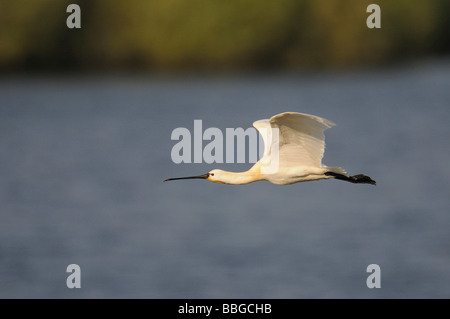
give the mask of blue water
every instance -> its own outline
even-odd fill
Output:
[[[394,69],[341,74],[162,77],[129,76],[55,77],[0,77],[0,298],[415,298],[450,298],[450,147],[450,62],[442,61]],[[330,166],[342,166],[351,174],[365,173],[377,181],[377,186],[352,184],[336,180],[319,181],[283,186],[262,182],[241,186],[222,185],[198,180],[162,183],[163,178],[207,173],[210,169],[247,170],[252,164],[173,164],[169,153],[176,142],[170,139],[172,130],[178,127],[192,128],[194,119],[202,119],[204,128],[250,127],[252,122],[285,111],[297,111],[325,117],[339,125],[326,132],[327,147],[323,162]],[[378,264],[381,269],[381,289],[369,289],[366,285],[368,264]],[[81,267],[81,289],[67,289],[67,266],[74,263]]]

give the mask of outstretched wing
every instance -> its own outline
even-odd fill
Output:
[[[322,167],[321,161],[323,156],[325,145],[323,132],[327,129],[335,125],[333,122],[316,116],[306,114],[290,112],[286,112],[273,116],[269,121],[271,128],[278,128],[279,132],[279,167],[307,166]],[[266,140],[263,141],[267,145]]]
[[[253,125],[258,131],[261,135],[264,143],[264,152],[261,158],[261,161],[270,161],[271,150],[272,146],[272,128],[270,122],[270,120],[266,119],[262,119],[264,120],[259,120],[253,123]]]

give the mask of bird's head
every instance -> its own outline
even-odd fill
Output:
[[[214,169],[208,173],[208,177],[207,180],[218,183],[225,183],[227,175],[227,172],[224,171],[219,169]]]
[[[184,177],[170,178],[163,180],[166,181],[176,180],[185,179],[203,179],[218,183],[225,183],[226,178],[227,176],[225,171],[217,169],[215,169],[205,174],[196,176]]]

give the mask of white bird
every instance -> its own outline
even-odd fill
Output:
[[[345,170],[340,167],[330,167],[322,165],[322,159],[325,147],[323,131],[335,125],[333,122],[316,116],[300,113],[286,112],[273,116],[269,120],[265,119],[254,122],[253,125],[262,135],[265,147],[264,154],[261,159],[252,166],[247,172],[231,172],[215,169],[205,174],[196,176],[172,178],[167,179],[163,181],[186,179],[205,179],[216,183],[233,184],[246,184],[257,181],[265,180],[274,184],[283,185],[300,182],[334,178],[354,183],[377,184],[374,180],[363,174],[348,176]]]

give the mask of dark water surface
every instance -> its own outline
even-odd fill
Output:
[[[446,61],[408,68],[365,73],[306,76],[279,75],[273,76],[162,78],[129,77],[27,78],[0,78],[0,297],[5,298],[327,298],[406,298],[450,297],[450,125],[450,64]],[[330,166],[342,166],[351,174],[364,173],[375,179],[379,185],[356,185],[335,180],[278,186],[263,182],[240,186],[221,185],[198,180],[163,183],[163,178],[204,173],[212,169],[246,170],[251,164],[173,164],[170,155],[175,142],[170,139],[172,130],[178,127],[192,128],[194,119],[202,119],[204,128],[250,127],[252,122],[285,111],[296,111],[322,116],[339,124],[326,132],[327,144],[324,163]],[[377,263],[381,268],[381,289],[368,289],[366,266]],[[66,267],[74,263],[81,267],[81,289],[68,289]]]

